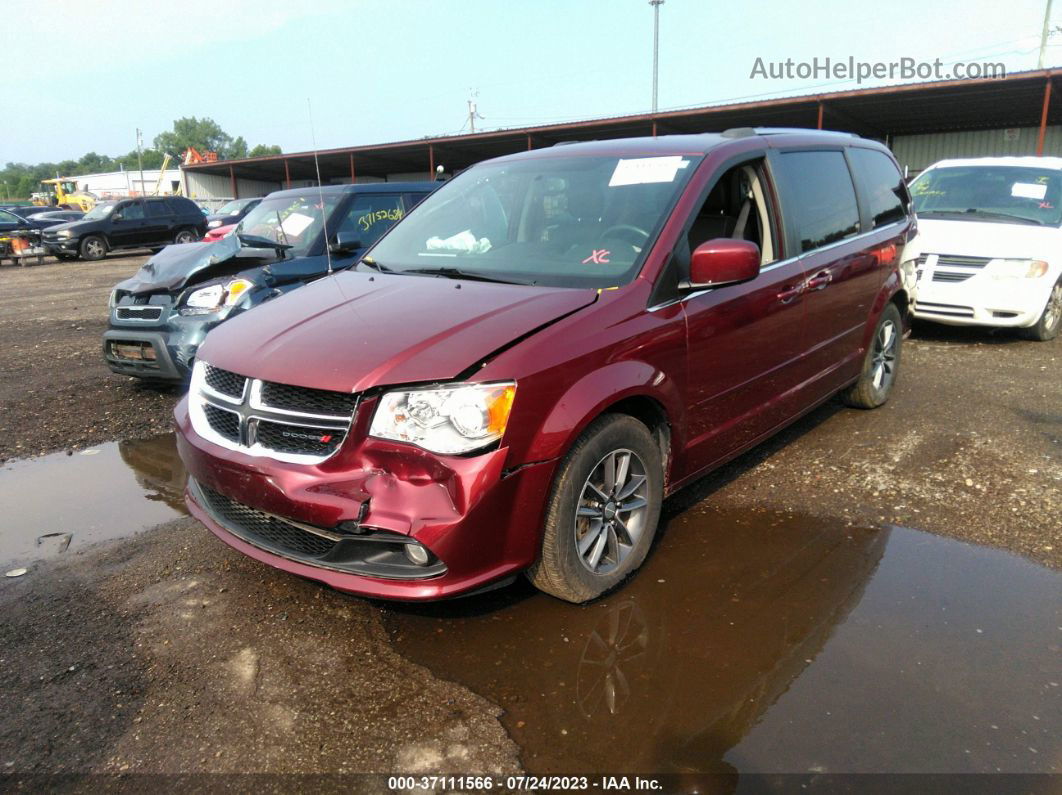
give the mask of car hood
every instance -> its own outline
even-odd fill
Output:
[[[241,249],[239,241],[234,235],[215,242],[199,242],[167,246],[153,256],[130,278],[118,284],[116,288],[133,293],[138,293],[180,290],[190,284],[210,277],[209,271],[220,265],[225,265],[224,273],[234,273],[231,261],[235,258],[246,259],[248,267],[261,264],[264,259],[274,259],[262,249]]]
[[[973,257],[1039,259],[1051,261],[1062,240],[1059,229],[1054,227],[994,222],[932,219],[919,217],[917,237],[905,248],[904,259],[912,259],[922,254],[942,254]]]
[[[210,333],[198,356],[215,366],[247,376],[308,387],[357,393],[379,385],[438,381],[453,378],[513,341],[595,302],[597,290],[518,286],[420,276],[405,276],[344,272],[315,282],[230,320]]]

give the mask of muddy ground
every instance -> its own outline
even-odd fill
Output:
[[[326,771],[499,772],[519,769],[520,752],[499,721],[500,707],[398,655],[383,628],[386,609],[268,569],[224,547],[192,520],[181,519],[139,536],[33,565],[24,577],[0,580],[0,770],[11,773],[58,772]],[[1062,568],[1062,389],[1058,376],[1062,342],[1026,343],[1007,333],[922,328],[906,346],[901,378],[891,403],[877,412],[858,412],[829,403],[771,442],[669,500],[668,516],[699,515],[709,506],[733,515],[798,514],[860,527],[895,523],[1014,551],[1055,568]],[[109,288],[144,261],[140,257],[0,270],[0,459],[80,448],[106,440],[149,436],[167,428],[176,392],[146,389],[108,372],[99,352]]]
[[[1008,549],[1055,567],[1062,566],[1062,340],[1039,343],[1021,340],[1012,332],[921,325],[905,347],[900,379],[891,402],[877,412],[859,412],[831,403],[678,499],[690,505],[707,493],[726,507],[766,508],[845,517],[864,525],[890,522]],[[0,268],[0,460],[82,447],[108,440],[145,437],[167,430],[178,391],[148,387],[107,371],[100,350],[110,287],[136,270],[145,257],[113,257],[98,263],[50,263],[36,268]]]

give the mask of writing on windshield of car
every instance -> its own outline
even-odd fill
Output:
[[[463,173],[428,197],[373,248],[370,260],[391,271],[449,274],[476,274],[502,281],[557,286],[609,287],[625,283],[636,275],[646,253],[698,162],[697,156],[597,157],[561,156],[483,164]]]
[[[909,187],[917,214],[929,217],[937,216],[969,220],[992,221],[1058,226],[1062,220],[1062,176],[1055,170],[1022,166],[955,166],[932,169],[919,176]]]
[[[290,247],[288,255],[298,257],[310,254],[323,229],[326,214],[330,217],[336,205],[336,197],[326,195],[323,200],[318,196],[269,199],[265,200],[250,212],[240,224],[237,231],[241,235],[269,240]]]

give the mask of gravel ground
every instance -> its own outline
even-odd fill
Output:
[[[0,267],[0,378],[0,462],[65,449],[80,448],[110,440],[151,436],[168,430],[177,392],[171,389],[143,386],[132,379],[112,374],[102,359],[102,335],[107,326],[109,289],[132,274],[148,259],[146,255],[113,257],[97,262],[62,262],[49,258],[43,266],[25,267]]]

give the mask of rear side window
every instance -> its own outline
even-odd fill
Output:
[[[196,206],[190,200],[179,197],[170,197],[165,200],[170,206],[174,214],[185,215],[192,215],[197,213],[201,214]]]
[[[807,151],[782,153],[779,158],[780,180],[784,202],[783,209],[787,227],[796,231],[802,253],[854,236],[859,231],[859,216],[854,187],[843,153],[839,151]]]
[[[903,220],[906,216],[907,194],[903,179],[897,167],[889,157],[882,152],[859,148],[851,148],[849,154],[856,176],[863,187],[866,195],[873,228],[879,227]]]
[[[118,208],[117,214],[124,220],[140,220],[144,218],[144,210],[141,202],[133,202],[123,205]]]
[[[166,217],[172,215],[172,214],[164,201],[147,201],[148,217]]]
[[[396,222],[404,216],[406,209],[401,195],[381,194],[358,194],[348,207],[344,217],[337,229],[337,233],[347,239],[357,239],[362,247],[367,247],[373,243]]]

